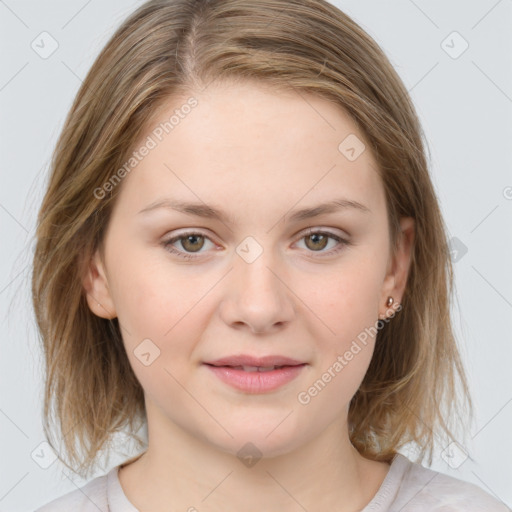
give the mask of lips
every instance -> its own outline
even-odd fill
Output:
[[[255,394],[270,392],[282,387],[300,374],[306,365],[304,362],[283,356],[275,355],[260,357],[245,355],[235,355],[204,363],[207,368],[220,380],[231,387],[243,392]]]
[[[215,366],[243,367],[268,368],[288,366],[298,366],[296,365],[306,364],[302,361],[279,355],[271,355],[259,357],[248,355],[235,355],[222,358],[205,363]]]

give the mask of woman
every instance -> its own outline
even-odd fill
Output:
[[[427,168],[419,122],[406,90],[377,44],[347,16],[325,1],[164,0],[147,2],[125,21],[94,63],[75,100],[55,152],[50,183],[39,215],[32,295],[47,361],[45,428],[49,440],[52,402],[71,467],[85,474],[114,433],[126,427],[135,437],[136,427],[147,422],[148,438],[145,451],[39,510],[143,510],[336,510],[341,511],[506,510],[505,506],[474,485],[428,470],[397,452],[410,442],[431,459],[436,439],[443,448],[461,441],[447,420],[458,416],[457,377],[470,407],[466,379],[451,328],[449,312],[452,272],[443,221]]]

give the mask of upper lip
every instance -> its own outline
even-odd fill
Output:
[[[304,362],[280,355],[271,355],[260,357],[241,354],[243,355],[234,355],[225,357],[211,361],[206,361],[205,364],[216,366],[244,366],[261,367],[284,366],[295,366],[305,364]]]

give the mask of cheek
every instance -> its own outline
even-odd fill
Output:
[[[359,254],[343,261],[335,271],[318,275],[314,281],[315,285],[311,286],[312,281],[297,280],[297,294],[303,301],[310,311],[314,312],[322,329],[318,331],[325,334],[319,338],[327,341],[330,346],[336,351],[341,350],[364,329],[374,325],[378,318],[380,297],[382,282],[382,270],[377,259]]]
[[[114,300],[119,321],[125,325],[128,331],[136,331],[138,335],[142,335],[146,337],[161,336],[165,327],[170,328],[172,319],[173,304],[169,302],[173,295],[169,292],[169,288],[158,273],[144,265],[137,267],[128,264],[120,264],[116,271],[116,283],[113,290]]]
[[[383,271],[382,263],[372,251],[368,250],[365,255],[362,251],[350,258],[346,258],[337,270],[314,280],[319,286],[311,287],[301,286],[299,293],[310,310],[315,313],[316,317],[310,312],[305,313],[312,319],[313,336],[315,340],[317,357],[315,366],[308,379],[307,387],[301,390],[303,394],[297,397],[301,407],[305,407],[309,414],[317,415],[327,422],[333,420],[342,406],[347,406],[359,387],[366,373],[372,357],[374,348]]]
[[[147,251],[137,250],[132,247],[130,251],[124,249],[120,244],[111,254],[111,261],[115,261],[111,268],[113,269],[109,278],[111,292],[125,345],[129,356],[145,340],[149,339],[161,350],[170,339],[174,327],[185,314],[188,303],[182,292],[179,280],[170,275],[164,264],[152,262],[148,256]]]
[[[124,346],[131,365],[145,392],[165,403],[168,398],[179,399],[181,391],[173,377],[180,382],[186,382],[187,378],[186,369],[197,341],[200,337],[200,328],[196,318],[194,305],[200,299],[193,293],[183,293],[180,289],[180,278],[172,279],[161,273],[165,269],[147,266],[138,268],[125,266],[117,269],[130,277],[124,281],[124,285],[116,288],[117,296],[118,315]]]
[[[139,257],[134,251],[129,260],[121,261],[115,269],[115,277],[113,291],[119,321],[122,326],[122,335],[127,352],[137,375],[144,379],[153,377],[140,374],[136,369],[141,363],[136,359],[142,353],[158,354],[151,371],[154,376],[157,367],[167,368],[178,376],[185,371],[186,363],[190,362],[195,347],[200,339],[208,316],[204,310],[206,292],[214,286],[216,276],[193,275],[184,268],[173,267],[163,258],[151,261],[151,254]],[[166,380],[170,377],[160,373]],[[139,259],[145,263],[139,265]]]
[[[378,306],[381,278],[375,264],[359,260],[358,264],[347,266],[333,278],[322,280],[323,286],[314,292],[309,292],[307,305],[317,314],[321,321],[315,321],[314,339],[316,343],[317,359],[305,386],[300,391],[296,398],[303,413],[318,418],[320,425],[333,421],[348,404],[358,389],[366,373],[373,354],[378,316]],[[308,293],[304,287],[301,293]]]

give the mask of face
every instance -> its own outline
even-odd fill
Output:
[[[269,456],[288,452],[323,434],[332,424],[346,425],[348,404],[360,385],[373,355],[376,321],[385,314],[388,295],[399,302],[405,285],[412,237],[412,219],[402,219],[404,241],[395,255],[391,253],[384,190],[369,149],[361,151],[364,138],[353,121],[338,107],[318,97],[273,91],[258,84],[210,85],[203,94],[194,94],[198,104],[167,134],[149,130],[141,139],[142,143],[150,136],[157,143],[124,179],[104,238],[104,255],[96,254],[84,282],[90,307],[98,316],[119,318],[127,356],[144,390],[149,427],[177,429],[233,454],[249,441]],[[188,98],[172,98],[154,125],[167,121]],[[196,207],[178,208],[190,202]]]

